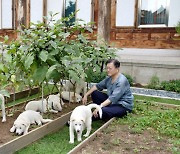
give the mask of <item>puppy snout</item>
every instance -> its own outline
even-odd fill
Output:
[[[77,130],[77,133],[81,132],[79,131],[81,130]]]
[[[16,133],[16,135],[20,135],[19,136],[23,133]]]

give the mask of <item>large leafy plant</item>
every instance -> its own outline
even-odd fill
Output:
[[[20,82],[31,87],[35,85],[41,87],[44,82],[48,83],[50,80],[54,82],[57,88],[57,83],[61,82],[65,79],[73,79],[78,82],[82,78],[88,79],[87,75],[89,70],[98,71],[100,70],[104,61],[109,58],[115,56],[114,50],[109,50],[107,46],[99,46],[95,41],[91,41],[87,39],[86,34],[93,32],[89,24],[85,25],[81,25],[77,20],[70,25],[65,24],[72,19],[75,14],[72,14],[68,17],[60,19],[56,21],[53,19],[56,14],[50,13],[50,18],[45,17],[47,23],[39,22],[36,24],[32,23],[31,28],[20,31],[20,36],[18,40],[12,42],[5,47],[5,49],[7,52],[7,57],[9,58],[7,68],[10,70],[4,73],[12,72],[10,75],[11,79],[13,74],[13,84],[15,85]]]

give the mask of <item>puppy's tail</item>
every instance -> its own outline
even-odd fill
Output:
[[[5,122],[6,121],[6,117],[5,106],[5,100],[3,95],[1,94],[0,93],[0,98],[2,101],[1,103],[0,101],[0,105],[2,110],[2,115],[3,117],[2,122]]]
[[[48,119],[42,119],[41,122],[43,123],[47,123],[52,121],[54,120]]]
[[[87,105],[90,109],[95,108],[97,109],[99,113],[99,117],[102,118],[102,110],[100,106],[101,105],[98,105],[93,103],[88,105]]]

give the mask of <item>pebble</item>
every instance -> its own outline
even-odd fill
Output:
[[[160,97],[174,99],[180,100],[180,93],[173,92],[161,90],[148,89],[142,88],[131,87],[131,90],[133,94],[138,94],[150,96]]]

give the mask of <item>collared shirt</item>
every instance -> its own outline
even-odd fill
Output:
[[[126,108],[130,110],[132,110],[134,104],[133,103],[134,97],[130,89],[130,85],[126,77],[122,74],[120,74],[116,80],[112,83],[112,78],[108,76],[103,80],[96,84],[97,89],[101,91],[104,89],[107,89],[107,95],[109,96],[108,98],[111,102],[113,104],[120,104]]]

